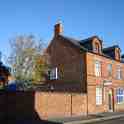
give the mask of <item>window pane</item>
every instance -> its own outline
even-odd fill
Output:
[[[108,67],[108,76],[111,76],[112,74],[112,64],[109,64]]]
[[[58,73],[57,68],[55,68],[51,69],[48,73],[50,78],[48,79],[53,80],[58,79]]]
[[[116,91],[117,99],[117,103],[123,103],[124,101],[124,89],[120,88],[119,87]]]
[[[118,68],[117,66],[117,79],[121,79],[122,77],[120,76],[122,76],[121,72],[122,73],[120,65]]]
[[[96,76],[100,76],[101,74],[101,63],[99,61],[95,61],[95,74]]]
[[[96,88],[96,105],[101,105],[102,103],[102,88]]]

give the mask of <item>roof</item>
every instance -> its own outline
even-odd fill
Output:
[[[68,37],[66,36],[60,35],[60,36],[74,44],[76,46],[81,47],[79,43],[79,40],[77,40],[73,38]]]
[[[66,36],[60,35],[62,38],[68,41],[78,48],[83,50],[86,51],[87,51],[87,49],[81,45],[80,44],[80,40],[75,40],[77,39],[71,38]]]
[[[79,42],[82,44],[89,43],[90,42],[95,38],[99,39],[100,42],[102,42],[102,39],[101,41],[99,37],[95,35],[96,36],[92,36],[88,38],[84,39]]]
[[[104,42],[97,36],[92,36],[88,38],[83,40],[79,40],[72,38],[62,35],[59,35],[59,36],[72,44],[78,48],[82,51],[86,51],[90,52],[94,53],[93,52],[88,45],[89,43],[90,45],[90,41],[91,43],[93,39],[96,38],[101,42]],[[119,48],[120,49],[118,45],[113,45],[113,46],[102,49],[103,53],[100,55],[102,55],[108,58],[113,59],[114,59],[114,58],[111,52],[109,51],[116,49],[114,48]],[[124,55],[122,56],[123,58],[124,56]]]
[[[92,42],[93,39],[96,38],[101,42],[103,41],[101,40],[100,39],[98,36],[92,36],[86,39],[82,40],[76,40],[78,39],[68,37],[63,35],[58,35],[61,37],[73,44],[73,45],[77,47],[82,51],[87,51],[92,52],[92,48],[91,47],[93,46],[89,47],[88,45],[93,45],[91,44],[89,43]]]
[[[115,48],[119,48],[120,49],[118,45],[114,45],[110,47],[108,47],[103,49],[104,52],[114,50]]]

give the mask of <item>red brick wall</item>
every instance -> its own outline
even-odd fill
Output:
[[[4,118],[5,118],[7,108],[6,110],[6,106],[7,104],[6,101],[7,103],[6,98],[6,94],[5,96],[4,92],[0,92],[0,120]]]
[[[87,53],[86,57],[87,65],[86,63],[87,73],[87,81],[88,97],[88,101],[90,101],[88,107],[89,112],[93,113],[100,112],[108,111],[108,95],[109,89],[113,89],[114,105],[115,108],[113,109],[116,111],[124,110],[124,106],[120,104],[120,105],[116,103],[116,89],[120,87],[124,88],[124,64],[121,63],[117,61],[114,61],[105,57],[101,56],[96,54],[96,55],[91,53]],[[96,105],[96,87],[99,86],[103,87],[103,100],[103,104],[99,106]],[[102,75],[100,77],[96,77],[95,74],[95,68],[94,66],[95,60],[99,60],[101,63],[102,69],[101,67]],[[120,65],[122,69],[123,73],[123,78],[121,80],[117,80],[116,78],[117,70],[117,66]],[[112,65],[112,75],[110,78],[108,75],[107,67],[110,62]],[[103,84],[104,80],[112,81],[112,85],[104,87]]]
[[[106,103],[107,97],[103,101],[103,105],[101,106],[96,106],[95,99],[95,87],[93,86],[89,86],[88,89],[88,99],[87,101],[87,96],[86,94],[76,93],[71,93],[47,92],[42,92],[38,91],[34,93],[35,92],[26,92],[6,93],[1,93],[0,96],[0,120],[5,118],[9,119],[26,119],[33,118],[44,119],[58,117],[67,117],[79,115],[86,115],[87,113],[87,109],[89,114],[94,113],[103,112],[107,111],[107,109],[108,105]],[[122,103],[122,105],[116,104],[115,107],[115,111],[124,111],[124,107]],[[105,95],[107,96],[107,92],[108,90],[106,87],[105,92],[106,93]],[[88,101],[88,105],[87,103]]]
[[[81,71],[79,70],[84,69],[81,66],[82,56],[80,56],[80,50],[74,47],[70,42],[65,39],[64,39],[60,36],[56,37],[51,41],[51,43],[48,48],[48,52],[51,58],[51,62],[52,66],[57,67],[58,67],[59,71],[59,80],[63,81],[64,82],[75,82],[80,83],[81,81]],[[62,72],[64,73],[61,73]]]
[[[32,91],[28,92],[1,92],[0,95],[0,119],[6,119],[10,120],[8,119],[12,120],[12,119],[14,120],[27,118],[31,118],[36,115],[34,108],[34,92]]]
[[[95,84],[96,86],[97,82],[96,84],[96,80],[98,81],[100,80],[102,84],[102,81],[106,79],[108,80],[112,80],[113,85],[117,86],[122,85],[123,87],[124,83],[123,84],[124,80],[124,64],[121,63],[117,61],[114,61],[105,57],[97,55],[91,53],[87,53],[87,58],[86,56],[87,61],[86,59],[87,63],[86,65],[87,67],[87,77],[88,75],[87,79],[87,83],[90,85],[91,84]],[[94,67],[95,69],[94,64],[95,60],[99,60],[100,61],[102,66],[101,70],[102,72],[102,76],[100,77],[96,77],[95,74]],[[116,77],[117,71],[117,67],[120,65],[122,69],[122,73],[123,77],[121,80],[117,80]],[[107,66],[108,64],[112,64],[112,75],[110,78],[108,75]]]
[[[51,118],[49,117],[64,117],[78,115],[86,115],[87,108],[86,107],[86,95],[84,94],[80,94],[72,93],[74,94],[68,93],[49,93],[41,92],[37,92],[35,95],[35,109],[40,117],[42,118],[43,117],[47,118],[47,117]]]
[[[14,119],[14,120],[34,118],[45,119],[52,117],[62,117],[76,115],[86,115],[86,95],[84,94],[80,94],[72,93],[74,94],[68,93],[62,93],[40,92],[36,92],[29,91],[25,92],[13,92],[8,93],[4,92],[0,94],[0,119],[6,119],[4,118],[10,119]]]

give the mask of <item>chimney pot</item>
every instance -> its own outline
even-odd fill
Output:
[[[59,21],[58,21],[55,26],[54,29],[55,36],[57,36],[63,32],[62,25],[63,24]]]

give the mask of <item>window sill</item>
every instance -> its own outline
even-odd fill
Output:
[[[119,105],[124,104],[124,100],[123,102],[117,103],[117,105]]]
[[[103,105],[104,104],[96,104],[96,107],[99,107]]]

